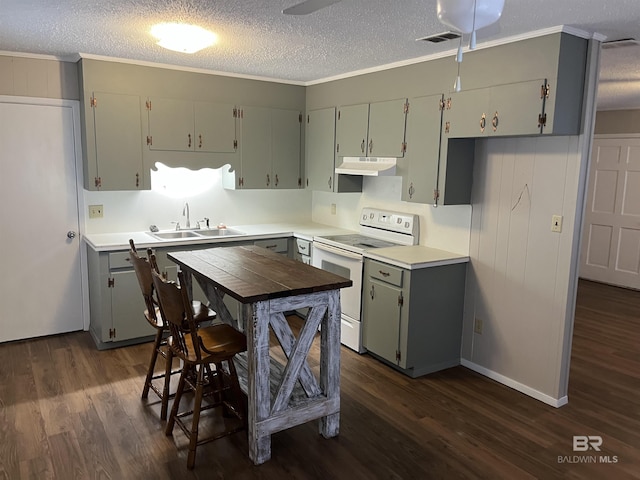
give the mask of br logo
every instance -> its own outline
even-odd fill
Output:
[[[591,449],[595,451],[601,451],[600,446],[602,445],[603,441],[601,436],[582,436],[573,436],[573,451],[587,451]]]

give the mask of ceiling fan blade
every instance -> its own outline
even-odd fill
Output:
[[[282,13],[288,15],[307,15],[333,4],[342,1],[340,0],[306,0],[291,7],[290,7],[283,10]]]

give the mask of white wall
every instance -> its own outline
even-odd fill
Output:
[[[575,234],[579,231],[582,207],[581,192],[584,182],[580,137],[494,139],[477,143],[473,184],[470,257],[465,298],[462,357],[465,365],[550,404],[558,406],[566,402],[567,386],[565,374],[566,339],[572,335],[573,310],[567,311],[574,293],[575,273],[571,266],[577,262],[577,249],[574,244]],[[563,215],[562,233],[551,232],[553,214]],[[474,333],[474,318],[482,320],[482,334]]]
[[[445,206],[433,207],[432,205],[418,204],[401,201],[402,182],[400,176],[363,178],[363,193],[341,193],[313,192],[312,213],[312,220],[316,222],[354,230],[358,230],[359,213],[363,207],[372,207],[395,211],[418,214],[420,219],[420,244],[461,254],[467,255],[469,250],[469,234],[471,219],[471,206],[467,205],[457,206]],[[336,215],[331,215],[331,204],[336,204]]]
[[[84,199],[85,233],[102,233],[140,231],[146,231],[152,223],[157,225],[161,230],[175,228],[171,221],[179,221],[182,227],[186,226],[182,212],[185,201],[189,202],[192,228],[196,221],[208,217],[213,225],[223,222],[229,226],[245,224],[288,222],[310,222],[311,193],[305,190],[226,190],[222,188],[221,177],[221,169],[213,170],[213,183],[205,191],[194,196],[182,195],[175,197],[160,193],[162,188],[155,183],[151,185],[158,190],[136,192],[132,191],[98,192],[84,190]],[[87,207],[94,204],[103,205],[104,217],[97,219],[88,219]]]

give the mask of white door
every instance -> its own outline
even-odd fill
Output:
[[[580,276],[587,279],[640,290],[640,136],[625,136],[603,135],[594,137],[583,234]]]
[[[83,318],[76,166],[76,141],[75,136],[78,108],[73,102],[24,99],[27,103],[16,103],[23,100],[4,97],[0,99],[0,250],[3,260],[3,272],[0,282],[0,342],[66,332],[83,329]]]

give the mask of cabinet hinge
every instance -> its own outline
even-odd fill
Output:
[[[450,96],[446,101],[446,106],[444,107],[448,110],[450,110],[452,107],[452,100]]]
[[[238,147],[238,142],[239,141],[235,140],[233,142],[234,149],[238,150],[237,149]]]
[[[298,187],[301,188],[302,186],[302,180],[300,176],[298,179]]]
[[[234,107],[233,110],[233,118],[237,118],[238,117],[238,113],[237,108]]]
[[[101,177],[95,177],[94,180],[94,184],[96,188],[100,188],[101,186]]]
[[[111,277],[109,278],[108,279],[108,288],[114,288],[115,279]]]
[[[150,100],[145,101],[146,109],[150,111],[152,108],[152,104]]]
[[[546,125],[547,116],[545,112],[544,114],[539,114],[538,119],[538,127],[545,127]]]
[[[243,186],[244,182],[242,177],[239,177],[238,181],[238,185],[241,186]]]
[[[110,329],[109,330],[109,338],[115,338],[116,336],[116,329],[114,328]]]
[[[447,135],[450,131],[450,122],[448,121],[446,122],[445,123],[445,133],[447,133]]]
[[[439,198],[440,194],[439,189],[434,189],[433,200],[434,198],[434,204],[437,204],[437,202]]]
[[[542,85],[541,86],[541,94],[540,99],[549,98],[550,94],[550,84],[546,83]]]
[[[401,145],[401,151],[403,154],[406,153],[407,143],[405,142],[404,141]]]
[[[307,123],[310,123],[310,117],[311,116],[307,115]]]
[[[445,102],[443,97],[439,102],[439,111],[444,111],[445,107]]]
[[[341,116],[341,112],[342,111],[338,110],[338,120],[340,120]]]
[[[396,350],[396,361],[399,362],[401,361],[401,352],[398,350]]]
[[[398,297],[398,304],[401,308],[403,305],[404,301],[403,297],[402,292],[401,292]]]
[[[406,101],[404,105],[403,112],[404,113],[406,114],[410,111],[409,110],[410,105],[408,101]]]
[[[139,178],[140,176],[138,172],[135,175],[135,184],[136,188],[138,188],[140,183],[139,180],[141,179]]]
[[[152,145],[152,136],[147,136],[147,144],[148,146]]]
[[[338,154],[340,150],[339,149],[339,144],[340,143],[336,144],[336,151]]]
[[[90,100],[90,106],[93,108],[97,107],[97,98],[94,96],[92,96]]]
[[[244,118],[244,114],[243,109],[239,109],[238,114],[240,119],[243,119]]]
[[[303,117],[301,112],[299,115],[299,123],[302,123],[302,119]]]

